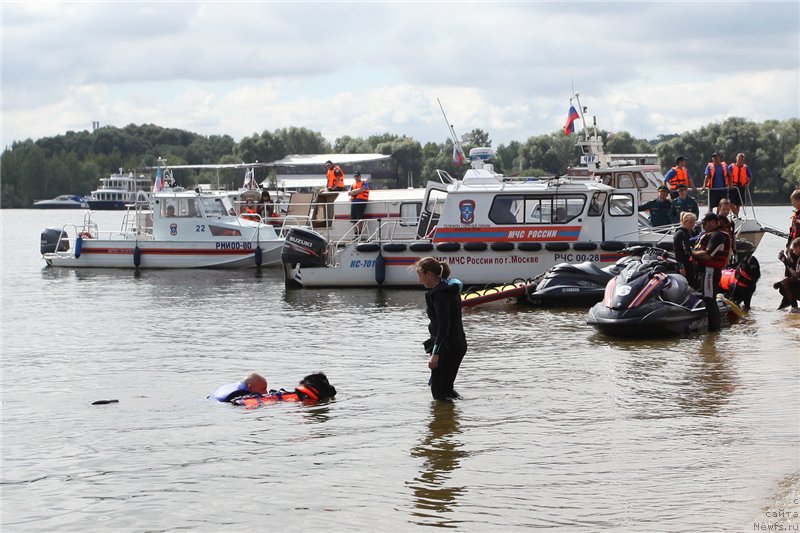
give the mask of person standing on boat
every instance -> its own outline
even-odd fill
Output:
[[[667,226],[672,224],[673,216],[673,212],[675,208],[669,197],[669,190],[665,184],[658,187],[658,198],[640,205],[638,211],[650,211],[651,226]]]
[[[689,195],[687,185],[683,184],[678,185],[678,196],[672,200],[674,208],[672,215],[673,219],[672,220],[673,223],[679,223],[683,212],[690,212],[694,214],[696,219],[699,215],[699,207],[696,200]]]
[[[328,191],[345,191],[346,189],[344,183],[344,174],[342,170],[338,165],[335,165],[329,160],[325,163],[327,171],[326,173],[327,181],[326,187]]]
[[[448,264],[427,256],[416,262],[415,267],[420,282],[427,290],[425,295],[427,315],[430,321],[428,328],[430,336],[424,343],[425,352],[429,355],[428,366],[431,371],[430,382],[432,397],[437,400],[451,400],[460,397],[454,389],[454,384],[460,365],[467,350],[467,342],[462,323],[461,304],[461,281],[450,278],[451,271]]]
[[[727,233],[719,230],[719,217],[714,212],[707,212],[702,219],[702,227],[704,232],[692,253],[693,258],[699,263],[698,276],[698,289],[703,297],[708,315],[710,330],[718,330],[720,321],[719,312],[715,299],[716,294],[722,293],[720,285],[722,269],[726,266],[731,248],[730,239]]]
[[[692,255],[693,246],[691,240],[694,236],[694,228],[698,217],[693,212],[682,212],[680,218],[680,222],[681,226],[677,229],[673,237],[673,249],[676,259],[680,265],[680,274],[684,276],[692,287],[697,289],[697,282],[695,264]]]
[[[683,185],[687,187],[691,185],[694,191],[694,183],[686,167],[686,159],[682,156],[676,157],[676,165],[670,169],[664,177],[665,183],[670,189],[670,193],[673,199],[678,196],[680,186]]]
[[[721,156],[716,152],[712,154],[712,161],[707,164],[705,171],[705,178],[703,190],[709,189],[708,211],[712,211],[718,205],[720,200],[728,196],[728,189],[730,185],[730,180],[728,172],[728,165],[723,161],[721,161]]]
[[[744,203],[746,196],[746,190],[752,178],[752,174],[749,166],[745,164],[745,153],[739,153],[736,157],[736,162],[728,166],[728,174],[730,177],[730,194],[729,198],[732,204],[732,209],[734,216],[738,216],[740,208]]]
[[[355,224],[355,237],[359,239],[364,231],[364,215],[369,197],[369,185],[366,181],[362,180],[361,173],[357,170],[354,175],[355,182],[351,187],[349,193],[351,204],[351,223]]]

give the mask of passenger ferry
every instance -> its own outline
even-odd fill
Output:
[[[122,168],[118,173],[102,179],[99,188],[92,192],[87,204],[91,210],[125,210],[127,205],[136,203],[141,204],[148,204],[150,200],[150,192],[152,188],[152,182],[148,176],[140,174],[136,175],[132,172],[125,175]]]

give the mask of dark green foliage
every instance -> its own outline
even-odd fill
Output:
[[[336,139],[332,146],[317,132],[304,128],[293,127],[255,133],[237,143],[228,135],[205,136],[173,128],[165,128],[151,124],[131,124],[122,128],[106,127],[93,131],[69,131],[60,136],[16,142],[0,155],[2,207],[29,207],[33,201],[68,193],[87,194],[98,185],[99,179],[119,170],[133,170],[154,166],[160,156],[170,164],[216,164],[275,161],[291,154],[324,153],[378,153],[392,155],[397,187],[405,187],[411,177],[414,185],[421,186],[429,179],[436,179],[436,169],[444,170],[454,177],[462,177],[466,167],[453,164],[453,140],[423,145],[407,136],[384,133],[365,138],[345,136]],[[722,151],[724,160],[732,163],[737,152],[744,152],[754,176],[752,190],[762,196],[769,193],[780,199],[800,185],[800,119],[756,123],[734,117],[719,123],[711,123],[691,132],[660,135],[654,140],[638,139],[627,132],[601,132],[609,153],[657,153],[666,173],[678,155],[686,156],[689,170],[697,185],[701,185],[705,166],[713,151]],[[493,163],[498,171],[508,175],[562,174],[580,159],[574,144],[575,138],[560,131],[498,146]],[[233,188],[242,185],[242,170],[175,170],[175,179],[184,186],[206,183]],[[478,128],[470,132],[470,143],[463,147],[467,155],[470,148],[493,145],[489,133]],[[256,169],[258,181],[270,177],[270,169]]]

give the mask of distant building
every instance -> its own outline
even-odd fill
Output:
[[[276,170],[276,178],[269,178],[261,183],[262,187],[283,189],[284,188],[299,189],[324,188],[326,184],[326,171],[325,162],[329,160],[341,167],[345,175],[345,185],[349,187],[354,181],[353,175],[355,171],[361,172],[362,178],[368,180],[371,186],[376,189],[396,188],[398,185],[396,181],[396,165],[391,156],[379,154],[292,154],[266,165]]]

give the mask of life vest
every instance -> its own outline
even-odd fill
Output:
[[[684,168],[680,168],[676,166],[671,169],[677,173],[672,177],[669,182],[671,190],[677,190],[678,186],[682,184],[686,185],[687,187],[690,185],[688,171]]]
[[[727,264],[730,252],[731,252],[731,243],[729,234],[726,232],[718,229],[704,234],[703,234],[696,246],[695,249],[705,251],[709,240],[714,233],[719,233],[725,237],[725,245],[723,250],[716,255],[706,259],[698,259],[699,266],[708,267],[722,270]]]
[[[351,197],[351,201],[359,200],[360,201],[367,201],[369,197],[369,185],[365,182],[359,179],[351,186],[351,191],[361,188],[361,190],[355,196]]]
[[[705,180],[704,186],[707,188],[713,188],[713,184],[715,172],[715,165],[713,162],[709,162],[707,166],[708,173]],[[728,171],[728,165],[723,161],[721,164],[723,172],[724,182],[725,187],[730,186],[730,181]]]
[[[341,169],[338,165],[334,165],[328,170],[326,174],[327,178],[327,189],[332,190],[337,189],[344,190],[344,174]]]
[[[734,186],[738,186],[745,187],[749,184],[748,171],[748,166],[744,163],[741,168],[735,164],[732,164],[730,170],[730,183]]]
[[[240,217],[247,220],[259,221],[260,217],[258,216],[257,209],[254,207],[245,206],[241,213],[240,212]]]
[[[221,386],[209,396],[219,402],[232,402],[236,399],[242,396],[251,394],[246,385],[242,382],[236,382]]]
[[[249,408],[255,408],[267,404],[271,404],[279,402],[293,402],[304,401],[315,402],[319,401],[319,391],[314,387],[306,385],[298,385],[296,389],[291,392],[283,390],[277,391],[272,391],[263,395],[249,395],[232,399],[231,403]]]
[[[800,211],[794,209],[791,219],[791,223],[788,242],[787,243],[787,247],[791,245],[791,241],[796,238],[800,237]]]

